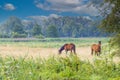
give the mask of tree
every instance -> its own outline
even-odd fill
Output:
[[[25,33],[23,29],[23,25],[16,22],[15,22],[13,26],[13,27],[12,31],[17,33],[20,34],[24,34]]]
[[[25,32],[24,29],[23,29],[24,25],[22,23],[20,19],[14,16],[9,17],[8,20],[3,24],[3,33],[8,35],[9,37],[14,37],[14,34],[16,36],[18,35],[19,38],[19,36],[22,37],[22,35],[24,34],[24,37],[25,37]],[[16,35],[16,34],[18,34]]]
[[[79,34],[77,30],[78,29],[74,29],[72,33],[72,37],[78,37],[78,33]]]
[[[41,26],[37,24],[35,24],[35,26],[33,28],[33,36],[37,36],[42,34],[41,30]]]
[[[47,37],[58,37],[58,34],[56,26],[52,25],[51,25],[47,27],[46,33]]]
[[[62,28],[63,32],[65,37],[72,37],[72,32],[75,27],[76,26],[72,23],[74,23],[73,20],[68,17],[68,19],[66,16],[66,22],[64,26]]]
[[[72,30],[70,26],[67,24],[62,28],[65,38],[66,37],[71,37]]]
[[[117,46],[120,51],[120,0],[104,0],[104,4],[105,3],[109,4],[108,3],[110,4],[101,10],[104,10],[102,12],[104,13],[101,13],[105,15],[105,17],[102,22],[100,26],[100,28],[101,28],[107,32],[110,33],[112,33],[114,37],[112,38],[110,42],[113,43],[111,44]],[[104,6],[103,4],[102,6]]]

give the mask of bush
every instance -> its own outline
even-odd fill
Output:
[[[26,38],[28,36],[25,34],[20,34],[16,32],[17,33],[12,33],[12,38]]]
[[[46,38],[42,35],[36,35],[35,38],[43,39]]]
[[[11,38],[6,34],[0,34],[0,38]]]

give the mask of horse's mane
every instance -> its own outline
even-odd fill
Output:
[[[63,49],[64,51],[64,46],[68,45],[69,44],[64,44],[59,50],[60,53]]]

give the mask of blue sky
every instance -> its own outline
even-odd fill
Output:
[[[31,16],[47,16],[51,15],[58,16],[94,16],[98,15],[98,10],[91,4],[92,5],[88,6],[90,4],[90,0],[0,0],[0,22],[4,21],[5,20],[9,17],[12,16],[16,16],[23,19]]]

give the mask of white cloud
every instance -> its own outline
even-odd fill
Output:
[[[46,16],[29,16],[28,18],[32,19],[36,21],[47,20],[49,18]]]
[[[13,4],[9,3],[8,3],[4,5],[4,9],[7,10],[11,10],[9,11],[15,10],[15,6]]]
[[[84,16],[82,17],[89,20],[94,20],[88,16]]]
[[[92,5],[89,6],[89,7],[86,5],[82,5],[84,6],[76,7],[73,11],[77,12],[75,13],[88,14],[93,16],[97,16],[98,14],[98,9],[97,9]]]
[[[59,18],[61,16],[56,14],[55,14],[51,14],[48,16],[31,16],[27,17],[37,21],[44,20],[48,20],[48,18]]]
[[[57,18],[61,17],[60,16],[56,14],[51,14],[47,17]]]
[[[57,4],[64,5],[77,5],[81,2],[78,0],[47,0],[46,2],[50,3],[54,5],[56,4],[59,5]]]
[[[35,3],[38,8],[45,10],[52,10],[60,12],[69,12],[81,14],[86,14],[90,15],[95,16],[98,14],[98,10],[92,5],[88,6],[89,2],[86,4],[85,5],[84,0],[46,0],[43,2],[41,2],[37,0],[36,1]]]

